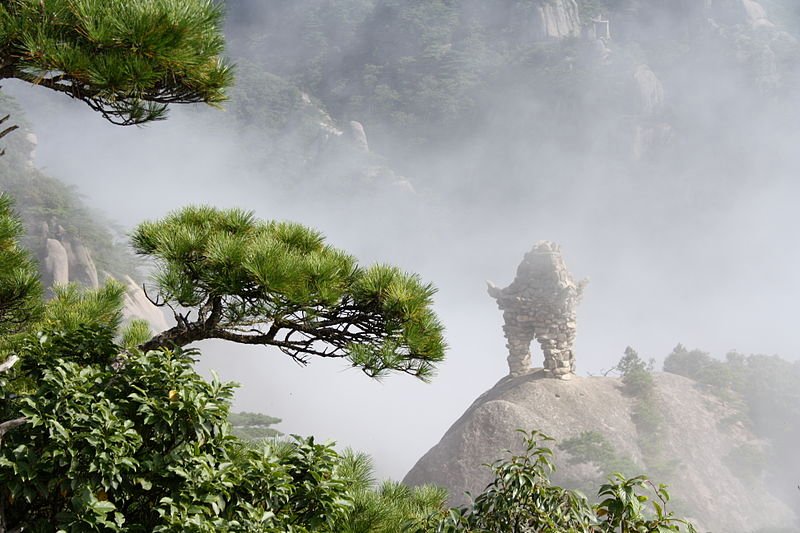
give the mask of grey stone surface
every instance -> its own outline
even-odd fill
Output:
[[[546,38],[555,39],[559,39],[569,37],[575,37],[581,35],[581,22],[578,5],[576,0],[541,0],[537,10],[540,18],[541,35]]]
[[[516,377],[507,376],[476,400],[445,434],[439,442],[417,462],[404,479],[407,485],[434,484],[448,488],[453,506],[467,503],[466,491],[478,495],[491,480],[491,472],[484,465],[506,456],[504,450],[520,450],[521,438],[516,429],[539,430],[559,441],[590,431],[601,432],[618,453],[631,459],[647,474],[636,426],[631,417],[635,399],[623,394],[620,379],[611,377],[574,377],[569,381],[544,379],[540,370]],[[655,481],[668,483],[675,502],[673,506],[689,507],[695,511],[693,518],[703,531],[741,533],[774,527],[792,527],[795,517],[791,509],[769,493],[763,479],[745,480],[736,474],[736,466],[726,459],[738,447],[744,445],[765,445],[743,426],[720,423],[736,412],[718,397],[703,392],[693,381],[677,375],[656,373],[654,377],[660,408],[665,420],[662,444],[665,455],[677,461],[677,466],[669,477],[658,476]],[[597,473],[590,463],[571,465],[562,460],[565,454],[555,451],[560,479],[593,479]]]
[[[634,72],[634,77],[640,96],[641,113],[646,116],[651,116],[661,111],[664,103],[664,90],[661,82],[651,68],[648,65],[642,64],[637,66]]]
[[[73,239],[70,244],[71,253],[70,256],[70,279],[92,288],[99,288],[99,283],[98,274],[93,260],[89,251],[83,243],[79,240]]]
[[[65,284],[69,282],[69,259],[67,251],[61,242],[56,239],[48,238],[46,241],[46,248],[44,262],[48,280],[50,284]]]
[[[746,19],[749,25],[754,28],[773,28],[774,24],[770,21],[764,8],[760,3],[754,0],[741,0],[742,6],[744,9],[746,15]]]
[[[504,316],[504,332],[507,340],[509,369],[511,375],[519,375],[530,371],[530,345],[534,339],[540,344],[544,357],[544,375],[551,377],[562,377],[575,371],[574,343],[576,330],[576,305],[580,300],[586,281],[575,282],[566,267],[558,245],[549,241],[539,241],[525,256],[518,268],[515,279],[508,287],[501,289],[489,282],[488,293],[495,299]]]
[[[369,146],[365,130],[361,123],[353,120],[349,122],[349,134],[352,141],[359,150],[363,152],[369,152]]]
[[[125,276],[122,281],[127,290],[124,299],[124,304],[123,313],[126,318],[134,318],[146,320],[155,334],[169,329],[164,313],[148,299],[143,290],[131,277]]]

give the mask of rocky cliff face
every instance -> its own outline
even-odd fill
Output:
[[[581,20],[578,6],[576,0],[560,0],[554,1],[545,0],[540,3],[537,9],[539,17],[540,38],[553,38],[557,39],[569,37],[575,37],[581,35]]]
[[[146,320],[154,331],[159,332],[169,328],[164,314],[147,299],[142,289],[127,273],[133,274],[137,264],[123,245],[118,243],[115,232],[108,228],[108,224],[85,206],[74,190],[57,180],[46,176],[36,167],[35,152],[37,145],[36,135],[23,127],[19,135],[10,136],[4,140],[7,153],[0,161],[0,189],[10,194],[15,199],[15,209],[21,217],[26,229],[24,244],[38,260],[42,282],[47,288],[59,284],[75,283],[90,288],[97,288],[107,280],[116,278],[127,287],[124,305],[124,315],[126,319],[138,318]],[[17,118],[22,118],[18,112],[7,107],[8,103],[0,102],[0,114],[11,113]]]
[[[81,239],[71,235],[60,225],[53,221],[49,225],[46,221],[41,223],[41,233],[38,240],[43,244],[39,249],[38,257],[42,270],[42,281],[47,286],[52,286],[57,284],[76,283],[89,288],[98,288],[103,280],[114,278],[108,273],[98,273],[91,252]],[[142,319],[147,321],[154,332],[160,332],[169,328],[164,315],[145,295],[141,286],[127,275],[120,280],[127,289],[124,302],[123,314],[126,319]]]
[[[54,222],[50,224],[42,221],[40,238],[44,244],[44,250],[40,257],[40,262],[44,267],[42,274],[43,282],[48,286],[73,282],[92,288],[97,288],[99,284],[98,273],[90,252],[81,240],[69,235],[63,227]]]
[[[605,377],[577,377],[570,381],[542,379],[542,373],[534,372],[521,376],[504,378],[475,401],[437,444],[413,467],[404,480],[409,485],[431,483],[447,487],[455,504],[465,503],[465,490],[478,495],[490,480],[490,471],[483,465],[503,457],[503,450],[517,448],[520,439],[516,429],[538,429],[562,442],[588,431],[601,433],[617,452],[635,463],[643,473],[648,471],[639,442],[639,433],[631,415],[636,399],[623,394],[620,379]],[[676,460],[666,480],[662,472],[656,481],[668,483],[674,498],[673,509],[691,517],[706,530],[734,533],[770,527],[789,527],[795,519],[791,509],[767,492],[763,480],[742,477],[735,459],[737,450],[749,446],[758,447],[762,445],[743,425],[725,423],[736,412],[716,397],[701,391],[693,381],[671,374],[655,374],[656,391],[666,427],[661,444],[665,455]],[[593,479],[597,472],[596,465],[584,463],[568,464],[565,453],[556,452],[560,480]]]

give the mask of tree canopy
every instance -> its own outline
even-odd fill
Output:
[[[135,252],[154,259],[158,268],[155,279],[161,304],[171,306],[178,324],[143,344],[140,348],[178,347],[212,337],[242,343],[274,346],[302,364],[314,356],[346,359],[372,377],[379,377],[389,371],[401,371],[426,380],[432,375],[434,365],[444,359],[443,327],[432,309],[433,285],[423,283],[418,276],[388,265],[360,266],[352,256],[326,244],[321,233],[296,223],[255,220],[252,213],[236,209],[220,210],[209,207],[188,207],[158,221],[142,223],[132,235]]]
[[[220,4],[207,0],[13,0],[0,3],[0,78],[16,78],[63,93],[83,101],[113,123],[129,125],[162,118],[170,103],[218,103],[225,99],[224,89],[233,81],[231,67],[220,57],[225,43],[221,32],[222,8]]]

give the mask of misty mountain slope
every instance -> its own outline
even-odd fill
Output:
[[[124,312],[126,316],[146,319],[155,330],[167,329],[167,323],[162,313],[147,300],[138,283],[140,262],[132,253],[121,230],[98,211],[87,205],[75,188],[47,175],[35,166],[34,161],[37,138],[27,126],[24,114],[9,98],[4,97],[0,105],[2,114],[10,113],[21,129],[4,138],[6,154],[0,158],[0,190],[9,194],[14,200],[14,209],[21,216],[25,229],[23,243],[38,261],[41,280],[47,288],[55,284],[75,283],[95,289],[109,277],[119,280],[128,287]]]
[[[390,169],[385,159],[370,149],[369,134],[358,120],[334,120],[322,101],[296,84],[255,65],[247,59],[241,59],[237,66],[237,85],[231,89],[224,113],[213,110],[202,110],[194,118],[201,130],[220,132],[235,144],[237,151],[243,155],[234,164],[231,172],[238,186],[277,190],[307,195],[311,193],[368,194],[394,189],[412,192],[414,187],[407,180]]]
[[[754,0],[667,3],[643,0],[572,0],[486,3],[471,0],[466,2],[373,0],[305,0],[301,2],[228,0],[231,52],[316,97],[337,122],[360,121],[369,133],[374,151],[387,157],[391,167],[436,190],[493,184],[500,194],[537,191],[546,182],[578,175],[583,163],[604,173],[622,172],[634,179],[638,173],[655,174],[659,180],[692,179],[699,165],[706,173],[725,174],[727,182],[735,181],[753,169],[738,149],[740,131],[779,126],[781,115],[796,113],[798,52],[796,8],[781,0],[765,3],[772,11]],[[436,171],[444,158],[465,158],[472,168],[456,182]],[[727,165],[709,160],[709,146],[741,160]],[[606,168],[613,159],[622,166]]]
[[[479,494],[491,479],[491,471],[483,465],[502,457],[504,449],[517,449],[521,440],[517,429],[537,429],[555,438],[559,445],[582,439],[588,443],[587,432],[610,443],[616,457],[614,469],[626,464],[627,475],[650,472],[656,481],[668,483],[674,499],[669,508],[681,515],[688,515],[706,530],[734,533],[773,527],[791,527],[797,520],[791,509],[769,493],[762,478],[746,476],[747,463],[740,455],[741,450],[766,446],[740,423],[730,421],[737,413],[736,409],[712,395],[702,392],[692,380],[666,373],[654,375],[659,408],[666,423],[659,444],[667,461],[654,473],[644,465],[641,435],[633,416],[636,399],[624,394],[620,379],[607,377],[579,377],[569,381],[540,378],[541,374],[533,373],[514,378],[507,377],[479,397],[433,448],[421,458],[404,479],[404,483],[415,485],[431,483],[447,487],[454,503],[465,503],[464,491]],[[598,473],[603,467],[600,460],[574,457],[580,448],[573,445],[572,453],[556,450],[557,480],[594,494],[599,484]]]

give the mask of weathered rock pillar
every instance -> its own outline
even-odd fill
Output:
[[[546,376],[567,379],[575,372],[574,344],[576,328],[576,305],[580,300],[586,280],[575,283],[564,262],[558,245],[548,241],[540,241],[525,256],[518,268],[515,279],[508,287],[501,289],[489,282],[488,292],[497,302],[504,315],[504,330],[509,351],[508,362],[511,375],[519,375],[530,371],[530,344],[535,337],[544,354],[544,372]]]

